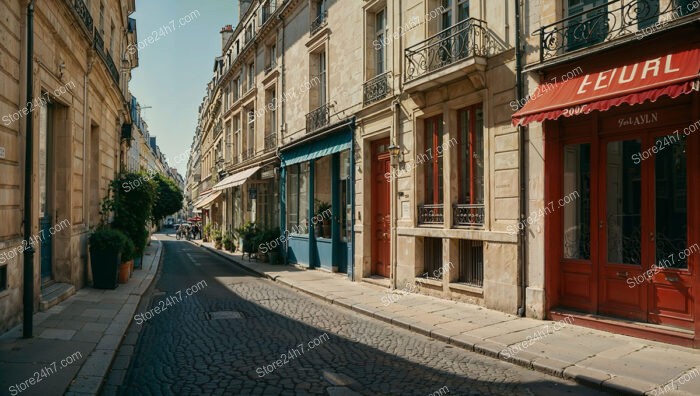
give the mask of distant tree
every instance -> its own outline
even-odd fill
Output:
[[[160,174],[156,174],[151,180],[155,187],[156,191],[156,198],[152,212],[152,219],[154,223],[158,223],[168,216],[178,212],[178,211],[182,209],[183,193],[174,181]]]

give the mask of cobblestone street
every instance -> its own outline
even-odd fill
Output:
[[[579,385],[460,349],[455,347],[328,304],[265,279],[258,278],[240,269],[233,264],[186,242],[165,239],[162,270],[149,305],[140,306],[130,331],[115,360],[103,394],[272,394],[358,394],[407,394],[424,395],[436,392],[458,395],[482,394],[523,395],[596,394]],[[136,337],[135,332],[140,332],[135,348],[127,341]],[[129,364],[129,352],[135,352]],[[156,307],[166,308],[156,314]]]

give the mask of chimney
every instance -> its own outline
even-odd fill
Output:
[[[226,44],[229,39],[233,34],[233,28],[231,24],[223,26],[220,32],[222,40],[222,52],[224,49]]]
[[[243,18],[253,2],[252,0],[239,0],[239,21],[243,21]]]

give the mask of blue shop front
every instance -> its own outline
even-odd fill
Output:
[[[353,118],[297,140],[281,149],[281,184],[280,195],[281,229],[285,230],[283,237],[286,263],[301,265],[310,268],[321,268],[329,271],[346,273],[352,279],[352,263],[354,197],[353,158],[353,137],[355,126]]]

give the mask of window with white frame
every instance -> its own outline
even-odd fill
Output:
[[[249,157],[253,155],[255,151],[255,112],[251,109],[247,111],[247,151]]]

